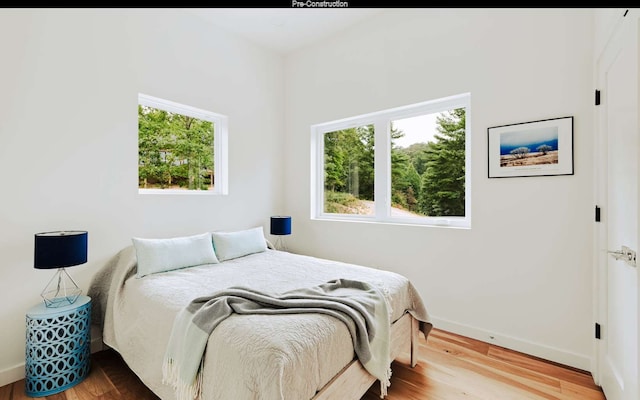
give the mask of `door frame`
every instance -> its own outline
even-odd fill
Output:
[[[595,222],[593,233],[593,304],[594,324],[599,323],[602,327],[605,335],[608,324],[607,317],[607,273],[609,253],[607,228],[608,164],[608,139],[606,110],[608,106],[607,101],[607,93],[603,92],[600,96],[601,104],[595,107],[594,116],[594,160],[593,167],[595,205],[600,207],[600,222]],[[625,16],[622,8],[606,38],[605,43],[594,58],[594,80],[596,89],[604,87],[603,79],[606,76],[602,73],[600,65],[608,65],[610,60],[618,55],[619,47],[611,47],[611,43],[618,46],[615,42],[616,36],[622,34],[625,29],[629,29],[628,24],[635,24],[636,35],[638,32],[638,14],[637,9],[629,9]],[[602,378],[601,356],[604,351],[605,342],[596,339],[594,334],[593,344],[592,375],[596,384],[601,386]],[[638,357],[638,380],[640,384],[640,357]],[[634,248],[640,249],[640,235]],[[640,270],[636,284],[640,291]],[[638,180],[640,185],[640,163],[638,169]],[[640,94],[640,79],[636,91]],[[640,296],[638,296],[638,310],[640,310]],[[640,159],[640,147],[637,152]],[[638,224],[640,228],[640,212]],[[640,318],[638,322],[640,333]],[[640,136],[640,128],[638,134]]]

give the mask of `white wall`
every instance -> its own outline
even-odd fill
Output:
[[[25,311],[42,300],[38,295],[54,272],[33,269],[33,233],[52,230],[81,229],[89,231],[89,263],[68,270],[85,291],[94,272],[119,250],[131,244],[131,236],[166,237],[223,229],[238,229],[261,225],[267,229],[269,215],[283,212],[282,162],[284,85],[283,59],[175,10],[30,10],[4,9],[0,14],[0,161],[1,178],[0,219],[0,386],[24,376]],[[227,115],[229,119],[229,196],[139,195],[137,191],[137,96],[139,92]]]
[[[388,11],[342,33],[288,57],[285,62],[286,88],[286,148],[288,156],[285,173],[286,211],[293,216],[293,235],[288,239],[289,247],[297,252],[393,270],[409,277],[420,291],[437,326],[584,369],[590,369],[592,330],[592,259],[593,189],[592,185],[593,29],[591,10],[579,9],[423,9]],[[471,92],[472,172],[472,229],[460,229],[310,220],[310,125],[465,92]],[[492,126],[574,115],[574,143],[575,175],[569,176],[487,179],[487,128]]]

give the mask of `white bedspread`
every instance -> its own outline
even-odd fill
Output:
[[[407,278],[392,272],[271,250],[216,264],[194,267],[135,278],[136,261],[135,249],[131,246],[124,249],[94,277],[88,294],[93,298],[94,322],[103,324],[103,342],[119,352],[129,366],[151,390],[164,400],[175,398],[172,387],[162,384],[162,363],[175,315],[193,299],[230,286],[242,286],[279,292],[317,285],[333,279],[345,278],[366,281],[388,293],[391,300],[393,322],[401,317],[407,309],[419,320],[428,332],[430,320],[419,294]],[[309,399],[355,357],[350,332],[343,323],[331,316],[316,314],[293,314],[289,315],[232,315],[221,323],[210,336],[204,358],[202,400],[227,399]]]

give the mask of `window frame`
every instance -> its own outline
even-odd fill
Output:
[[[334,220],[448,227],[471,228],[471,97],[470,92],[447,97],[332,121],[311,125],[311,220]],[[465,217],[446,216],[430,217],[391,217],[391,142],[390,129],[391,121],[451,110],[458,108],[465,108]],[[374,126],[374,199],[375,211],[373,216],[348,214],[330,213],[324,212],[324,134],[336,131],[370,124]]]
[[[187,105],[139,93],[138,96],[138,105],[141,105],[212,122],[214,126],[213,154],[215,181],[213,189],[209,190],[169,189],[152,189],[138,188],[138,194],[203,195],[228,195],[228,116]]]

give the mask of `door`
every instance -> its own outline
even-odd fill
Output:
[[[635,264],[635,251],[638,247],[638,167],[639,146],[638,115],[638,13],[630,9],[625,16],[620,18],[596,65],[598,85],[601,90],[601,104],[597,110],[598,136],[597,151],[599,155],[597,177],[598,199],[603,205],[603,216],[596,241],[598,267],[597,272],[598,303],[597,320],[602,324],[601,339],[598,343],[598,366],[599,383],[602,387],[608,400],[638,400],[638,273]]]

